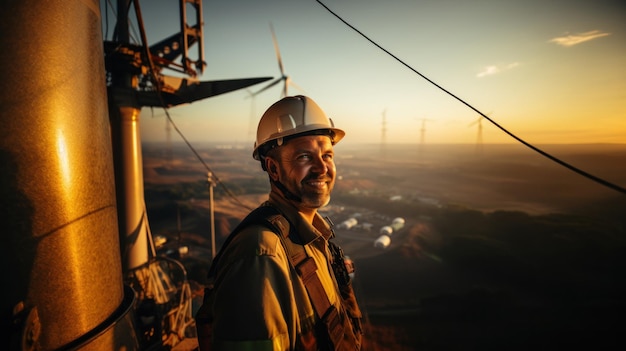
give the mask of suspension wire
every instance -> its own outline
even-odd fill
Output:
[[[103,39],[106,40],[108,36],[109,26],[109,8],[112,13],[113,17],[117,19],[118,15],[116,11],[116,7],[112,4],[112,0],[106,0],[104,9],[105,13],[105,30],[103,34]],[[137,30],[134,26],[134,24],[129,21],[128,25],[129,25],[132,33],[128,33],[130,38],[134,43],[140,42],[135,38],[138,36],[136,32]],[[130,7],[134,0],[128,3],[128,7],[125,9],[126,13],[130,13]],[[112,36],[115,37],[118,23],[116,22]]]
[[[380,45],[349,23],[336,13],[329,8],[321,0],[315,0],[331,14],[372,44],[390,56],[404,66],[430,83],[466,106],[480,115],[505,133],[524,145],[553,161],[571,170],[600,184],[622,193],[626,194],[626,189],[593,175],[557,158],[527,142],[513,134],[467,102],[457,96],[441,86],[421,73]]]
[[[226,194],[239,205],[249,210],[253,209],[242,202],[237,197],[219,178],[216,174],[202,158],[174,122],[164,101],[161,91],[160,83],[156,75],[155,67],[149,49],[147,42],[147,38],[141,13],[139,2],[139,0],[133,0],[139,28],[141,36],[141,41],[145,50],[145,54],[147,58],[150,70],[150,76],[155,86],[156,92],[168,120],[183,140],[188,147],[202,164],[208,172],[211,172],[212,176],[216,183],[220,185]]]

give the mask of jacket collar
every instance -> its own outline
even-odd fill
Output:
[[[332,238],[332,232],[329,224],[316,212],[312,224],[307,222],[304,218],[298,211],[296,207],[275,191],[271,191],[269,195],[269,203],[279,209],[281,212],[294,228],[303,244],[308,244],[317,239],[322,238],[327,241]]]

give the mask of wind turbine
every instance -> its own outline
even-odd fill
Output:
[[[468,127],[470,127],[477,124],[478,126],[477,136],[476,143],[476,154],[481,155],[483,151],[483,137],[482,135],[483,131],[482,120],[485,118],[481,115],[478,119],[468,125]],[[488,117],[491,113],[491,112],[487,114]]]
[[[424,147],[425,141],[425,136],[426,128],[425,126],[427,121],[432,121],[431,119],[421,118],[423,119],[419,119],[422,123],[421,122],[420,137],[419,152],[420,156],[422,155]]]
[[[421,120],[420,138],[420,145],[423,145],[425,142],[425,135],[426,129],[425,125],[427,121],[433,121],[430,119],[423,118],[417,120]]]
[[[293,81],[285,72],[279,48],[274,29],[272,23],[270,23],[270,28],[272,36],[275,51],[277,58],[279,68],[281,75],[280,77],[271,82],[260,90],[252,94],[252,97],[272,87],[281,82],[284,82],[283,87],[281,94],[281,98],[282,97],[288,96],[288,88],[290,85],[304,92],[304,90],[297,85]]]
[[[386,157],[386,141],[387,137],[386,136],[387,130],[386,109],[386,107],[382,112],[382,116],[381,137],[381,153],[383,157]]]
[[[255,94],[248,89],[246,89],[247,94],[248,94],[245,98],[251,98],[250,115],[248,134],[248,138],[255,138],[254,131],[255,123],[257,118],[256,113],[256,107]]]

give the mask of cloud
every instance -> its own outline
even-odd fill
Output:
[[[568,47],[572,46],[588,41],[607,36],[612,33],[602,32],[598,30],[593,30],[584,33],[574,34],[570,34],[565,36],[553,38],[548,42],[552,42],[562,46]]]
[[[478,73],[477,73],[476,77],[481,78],[488,76],[497,74],[507,70],[509,70],[519,66],[519,62],[515,62],[508,64],[501,67],[494,65],[484,67],[484,69]]]
[[[500,72],[499,67],[491,65],[493,66],[488,66],[483,69],[482,71],[477,74],[477,77],[480,78],[490,75],[494,75]]]

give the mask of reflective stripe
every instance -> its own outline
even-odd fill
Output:
[[[289,342],[289,334],[281,334],[270,340],[244,341],[228,341],[214,340],[213,344],[214,350],[235,351],[281,351],[290,349]]]

